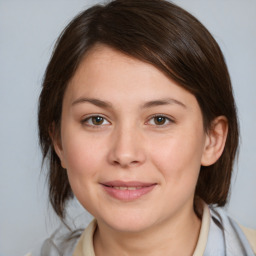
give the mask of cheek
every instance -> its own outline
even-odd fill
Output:
[[[101,154],[105,153],[99,150],[100,146],[97,142],[97,140],[89,139],[76,133],[76,136],[69,136],[73,139],[64,139],[65,143],[63,146],[65,159],[67,168],[67,172],[70,185],[74,194],[80,202],[86,208],[91,209],[90,200],[87,199],[96,196],[92,194],[94,184],[96,183],[102,169],[103,169],[101,165],[103,163]]]
[[[203,136],[200,134],[183,133],[166,139],[157,145],[152,152],[151,157],[152,161],[157,168],[161,172],[164,179],[166,183],[170,183],[175,184],[183,187],[190,184],[194,186],[196,184],[201,164],[201,159],[203,151]]]
[[[97,139],[91,138],[77,131],[72,135],[70,132],[68,137],[64,137],[63,141],[64,141],[63,149],[64,157],[68,172],[72,175],[82,178],[83,176],[94,175],[94,173],[101,162],[102,158],[101,154],[104,154],[99,143],[97,143]]]

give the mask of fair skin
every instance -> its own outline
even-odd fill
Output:
[[[62,114],[60,139],[54,139],[54,146],[63,166],[67,171],[71,187],[75,195],[82,205],[97,219],[98,227],[94,237],[95,255],[192,255],[197,242],[201,224],[193,209],[194,193],[201,165],[212,165],[220,156],[224,147],[227,130],[227,123],[225,117],[219,117],[214,120],[211,130],[206,133],[203,127],[202,114],[196,99],[193,95],[179,86],[160,71],[151,65],[125,55],[104,45],[96,45],[82,60],[64,95]]]

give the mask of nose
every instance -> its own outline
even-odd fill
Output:
[[[122,127],[118,128],[113,133],[111,139],[111,145],[109,149],[108,160],[110,164],[124,168],[128,168],[142,165],[146,159],[146,154],[144,146],[144,140],[142,135],[138,128],[132,127]]]

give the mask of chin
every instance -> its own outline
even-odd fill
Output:
[[[102,221],[103,222],[109,227],[114,230],[121,232],[125,232],[134,233],[143,231],[148,229],[153,226],[155,222],[154,219],[151,214],[147,213],[139,212],[135,214],[134,212],[127,212],[124,214],[111,214],[111,216],[105,216],[105,218],[102,216],[101,218],[97,218],[98,221]]]

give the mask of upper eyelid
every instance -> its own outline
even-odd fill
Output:
[[[99,114],[95,113],[97,114],[87,114],[81,117],[81,121],[82,120],[88,119],[94,117],[98,117],[98,116],[103,118],[109,120],[109,118],[103,114]]]
[[[164,114],[153,114],[155,115],[151,115],[147,120],[147,122],[153,118],[158,117],[163,117],[171,121],[171,122],[175,122],[175,118],[172,117],[168,115]]]
[[[83,123],[84,123],[91,118],[96,117],[101,117],[105,120],[111,124],[111,120],[110,122],[109,119],[105,116],[101,114],[89,114],[83,117],[82,118],[80,122]]]
[[[104,116],[106,115],[100,114],[88,114],[83,117],[82,116],[81,122],[85,122],[87,120],[91,118],[99,116],[100,117],[101,117],[110,123],[112,123],[109,119],[111,118]],[[159,117],[163,117],[165,118],[171,122],[175,122],[175,118],[165,114],[160,114],[161,113],[157,114],[154,114],[148,117],[145,123],[147,123],[153,118],[157,117],[161,116]]]

